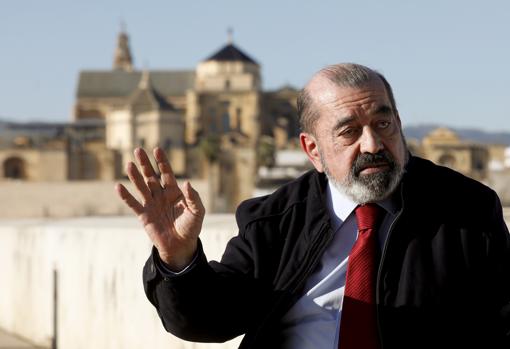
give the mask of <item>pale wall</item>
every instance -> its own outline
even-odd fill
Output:
[[[182,341],[165,332],[155,311],[144,295],[141,274],[142,268],[152,246],[136,218],[119,217],[107,218],[90,217],[65,220],[36,220],[0,221],[0,273],[2,280],[0,291],[0,328],[29,339],[36,344],[49,347],[53,333],[53,270],[58,270],[58,349],[136,349],[143,348],[160,349],[236,348],[240,339],[224,344],[196,344]],[[211,259],[219,259],[228,240],[237,233],[233,215],[207,215],[201,236],[206,254]],[[506,211],[505,218],[509,221],[510,212]]]
[[[47,182],[0,181],[0,190],[3,198],[0,202],[0,219],[25,218],[39,218],[44,217],[61,218],[66,217],[128,215],[132,214],[131,210],[118,198],[114,188],[116,181],[83,181]],[[208,208],[208,191],[207,181],[191,179],[191,184],[200,194],[206,208]],[[129,181],[118,181],[124,184],[136,195]]]
[[[8,331],[29,339],[39,345],[50,346],[52,337],[53,301],[53,288],[52,277],[54,268],[58,271],[58,349],[124,349],[237,348],[239,339],[226,344],[195,344],[183,341],[165,332],[154,308],[144,296],[142,281],[142,268],[152,246],[136,218],[117,217],[113,218],[89,218],[53,221],[44,220],[0,221],[0,273],[2,280],[0,291],[0,327]],[[237,231],[233,215],[210,215],[206,219],[201,237],[208,258],[219,259],[226,243]]]

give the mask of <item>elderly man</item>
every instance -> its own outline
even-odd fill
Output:
[[[157,309],[165,328],[185,340],[220,342],[245,333],[241,348],[427,348],[450,347],[510,348],[510,239],[498,197],[492,190],[451,170],[410,155],[407,150],[400,119],[390,85],[382,75],[366,67],[354,64],[338,64],[320,70],[304,88],[298,99],[298,111],[302,130],[300,143],[315,168],[268,196],[249,200],[239,205],[236,216],[240,234],[230,241],[220,262],[207,262],[198,238],[205,212],[197,192],[187,183],[179,189],[163,151],[158,148],[153,152],[161,174],[159,179],[144,151],[137,148],[135,155],[142,172],[132,163],[126,169],[141,196],[141,201],[136,200],[121,184],[116,187],[119,195],[141,220],[155,247],[144,269],[144,285],[147,296]]]

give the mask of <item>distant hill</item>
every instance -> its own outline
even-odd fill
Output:
[[[422,138],[435,129],[439,127],[446,127],[457,133],[462,140],[468,140],[485,144],[504,144],[510,146],[510,132],[491,132],[468,128],[458,128],[435,124],[425,124],[421,125],[412,125],[404,128],[404,133],[407,138],[413,138],[421,140]]]

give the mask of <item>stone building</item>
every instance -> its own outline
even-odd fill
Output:
[[[195,69],[183,70],[137,70],[134,65],[127,33],[123,31],[119,34],[111,70],[86,70],[79,73],[72,123],[45,125],[53,131],[51,136],[34,143],[40,128],[34,132],[26,132],[16,142],[10,141],[0,151],[0,163],[4,166],[3,177],[37,181],[50,180],[97,180],[123,178],[126,163],[132,159],[132,153],[135,147],[150,149],[158,145],[166,151],[177,177],[202,178],[213,177],[210,184],[218,190],[212,194],[218,204],[217,210],[231,210],[238,202],[250,196],[253,190],[260,161],[267,161],[258,156],[259,149],[267,144],[265,140],[270,139],[275,151],[297,147],[299,132],[296,109],[297,90],[289,86],[273,91],[264,91],[262,87],[262,73],[259,63],[235,45],[230,38],[226,45],[199,63]],[[205,148],[214,149],[213,156],[204,153]]]
[[[506,144],[493,144],[488,146],[490,160],[488,165],[490,171],[499,171],[504,170],[510,168],[510,147]]]
[[[488,146],[460,139],[457,134],[448,128],[441,127],[434,130],[430,133],[420,142],[414,141],[410,141],[408,145],[412,153],[428,159],[438,164],[452,168],[470,177],[480,180],[486,179],[488,173],[490,156]]]
[[[165,149],[171,159],[174,171],[181,176],[185,173],[184,124],[181,114],[160,95],[152,86],[149,71],[144,71],[139,84],[122,105],[118,104],[111,107],[105,118],[106,126],[106,147],[117,151],[122,159],[122,169],[132,157],[132,150],[138,146],[148,149],[152,149],[158,145]]]
[[[68,124],[60,123],[18,123],[4,122],[0,124],[0,161],[1,167],[0,178],[14,180],[41,181],[93,180],[111,180],[120,177],[120,158],[114,150],[107,149],[104,139],[104,122],[100,120],[84,120]]]
[[[266,175],[280,171],[276,153],[285,153],[299,148],[296,101],[298,90],[288,85],[274,91],[264,91],[262,87],[262,73],[259,63],[229,40],[225,45],[199,63],[195,69],[183,70],[137,70],[133,64],[128,35],[123,31],[119,34],[111,70],[80,71],[72,122],[67,124],[43,124],[5,125],[0,140],[1,177],[37,181],[96,180],[114,180],[125,176],[124,169],[135,147],[151,149],[158,145],[165,150],[178,177],[206,179],[209,183],[209,211],[232,211],[240,201],[252,195],[257,182],[274,181],[273,177]],[[451,130],[439,127],[420,141],[408,140],[412,152],[477,179],[486,179],[491,153],[503,154],[501,149],[490,150],[487,146],[462,140]],[[260,169],[267,171],[265,178]]]
[[[264,91],[262,87],[262,75],[259,63],[235,45],[230,38],[227,44],[202,61],[192,70],[178,70],[138,71],[134,69],[127,34],[123,32],[119,35],[112,71],[81,71],[79,79],[73,120],[96,119],[105,121],[105,139],[106,147],[119,153],[123,164],[130,160],[132,151],[135,147],[140,146],[150,149],[157,145],[161,146],[167,151],[177,175],[183,177],[213,177],[211,185],[218,189],[214,194],[219,210],[230,210],[241,200],[249,196],[255,183],[259,159],[257,154],[263,139],[271,138],[275,146],[274,151],[296,147],[299,132],[296,109],[297,90],[289,86],[285,86],[275,91]],[[216,147],[217,156],[211,157],[203,153],[203,147]]]

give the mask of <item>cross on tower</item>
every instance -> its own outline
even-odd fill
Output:
[[[232,44],[233,42],[233,29],[232,27],[228,27],[227,32],[228,44]]]

